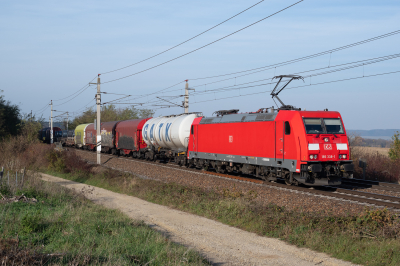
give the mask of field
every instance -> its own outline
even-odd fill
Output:
[[[368,154],[377,154],[381,155],[388,156],[388,153],[390,148],[371,147],[369,147],[359,146],[356,146],[352,147],[352,150],[355,151],[357,150],[357,152]]]

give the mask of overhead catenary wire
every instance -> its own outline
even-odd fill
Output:
[[[270,68],[273,69],[273,68],[298,62],[325,55],[330,53],[339,51],[357,46],[378,40],[396,35],[400,33],[400,29],[392,32],[381,35],[374,37],[361,41],[343,46],[339,47],[329,50],[310,55],[282,62],[261,67],[246,70],[235,72],[228,73],[219,75],[211,76],[196,78],[190,78],[191,81],[197,80],[214,78],[232,75],[234,75],[251,71],[258,70],[266,68]]]
[[[132,74],[108,81],[103,83],[104,84],[117,81],[123,79],[142,73],[158,67],[166,64],[176,60],[190,54],[209,46],[222,40],[237,33],[246,29],[265,20],[282,12],[306,0],[301,0],[280,10],[274,13],[255,22],[251,24],[225,36],[207,44],[200,47],[184,54],[164,62],[149,68],[136,72]]]
[[[283,66],[314,58],[320,56],[347,49],[364,44],[381,39],[393,36],[400,33],[400,30],[399,30],[384,34],[367,39],[354,43],[332,49],[314,54],[302,57],[295,59],[282,62],[261,67],[242,71],[213,76],[201,78],[194,78],[188,79],[192,81],[194,80],[198,80],[210,78],[214,78],[231,75],[243,73],[255,70],[258,70],[253,72],[237,76],[219,80],[197,85],[191,86],[192,88],[196,88],[201,86],[205,86],[229,80],[235,79],[237,78],[254,74],[272,69]],[[139,98],[150,96],[169,89],[186,81],[181,81],[167,88],[159,90],[155,92],[148,94],[139,95]],[[175,91],[179,91],[182,89],[177,89],[169,92]]]
[[[286,89],[292,89],[320,85],[332,83],[341,82],[346,81],[373,77],[393,74],[400,73],[400,69],[399,71],[395,71],[382,73],[368,75],[355,77],[330,81],[323,82],[310,84],[300,86],[285,88]],[[200,103],[214,101],[227,99],[240,97],[253,95],[267,93],[272,91],[273,90],[270,90],[266,91],[258,92],[247,94],[242,94],[242,95],[226,97],[222,98],[205,100],[203,101],[191,102],[191,104],[195,104]],[[261,84],[264,85],[268,85],[266,84]]]
[[[190,81],[225,76],[243,73],[255,70],[258,70],[253,72],[237,76],[215,81],[193,86],[194,85],[190,86],[196,88],[196,87],[205,86],[237,78],[254,74],[272,69],[277,69],[275,68],[295,63],[301,61],[310,59],[342,50],[347,49],[381,39],[393,36],[400,33],[400,30],[399,30],[384,34],[367,39],[354,43],[332,49],[314,54],[287,61],[282,62],[261,67],[242,71],[229,73],[215,76],[200,78],[193,78],[188,80],[192,80]],[[137,99],[150,96],[158,93],[163,92],[186,81],[181,81],[177,83],[164,89],[158,90],[152,93],[147,94],[135,95],[131,95]],[[177,89],[169,92],[175,91],[179,91],[182,89]]]
[[[42,113],[45,109],[49,108],[51,102],[49,101],[45,106],[33,112],[35,116],[36,114],[37,113],[38,113],[42,111]]]
[[[60,101],[71,97],[82,90],[85,89],[88,84],[84,84],[86,85],[84,86],[80,89],[72,94],[66,97],[58,99],[52,100],[55,101]],[[89,83],[96,79],[97,77],[96,75],[96,77],[92,79],[92,80],[87,83]]]
[[[88,84],[85,86],[87,87],[82,90],[72,98],[60,104],[57,104],[57,106],[60,106],[65,104],[71,101],[77,97],[85,91],[92,85]]]
[[[317,76],[327,74],[333,73],[354,68],[377,63],[388,60],[398,58],[400,57],[400,54],[394,54],[386,56],[385,56],[369,59],[356,61],[337,65],[328,67],[324,67],[311,70],[304,71],[292,73],[295,75],[299,75],[309,72],[325,69],[328,68],[331,70],[327,71],[318,73],[311,74],[303,77],[305,78]],[[244,83],[233,85],[223,87],[212,90],[195,92],[195,95],[212,93],[216,91],[223,90],[229,90],[236,87],[237,86],[249,84],[267,80],[271,79],[273,77]],[[336,69],[332,69],[340,66],[346,66],[344,67],[338,68]],[[274,84],[277,82],[272,82],[268,84]],[[349,64],[354,64],[349,66],[348,67]],[[241,89],[242,87],[241,88],[237,88],[237,89]]]
[[[333,73],[350,69],[366,65],[378,63],[387,60],[398,58],[400,57],[400,54],[393,54],[390,55],[361,60],[336,65],[328,67],[324,67],[315,69],[298,72],[294,73],[296,75],[311,72],[328,68],[331,70],[312,74],[305,76],[305,78],[315,76],[323,75]],[[268,78],[239,84],[231,85],[214,89],[203,91],[196,92],[192,94],[193,96],[198,95],[213,94],[216,92],[218,93],[227,91],[238,90],[247,88],[251,88],[273,84],[276,84],[276,82],[272,82],[260,84],[249,86],[242,86],[245,85],[255,83],[263,81],[270,80],[272,77]],[[147,102],[141,106],[145,106],[160,103],[161,101],[153,99]],[[169,96],[172,97],[179,98],[181,95],[177,96]],[[336,68],[340,66],[342,68]]]
[[[206,30],[182,42],[168,49],[154,55],[142,60],[124,67],[123,67],[113,70],[101,73],[102,75],[114,72],[131,67],[132,66],[139,64],[148,60],[156,57],[167,52],[184,44],[200,36],[225,23],[234,18],[247,11],[263,2],[266,0],[262,0],[249,7],[233,16]]]

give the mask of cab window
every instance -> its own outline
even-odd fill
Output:
[[[344,132],[342,124],[340,119],[338,118],[324,118],[324,123],[328,134],[344,134]]]
[[[285,135],[290,135],[291,131],[290,125],[288,121],[285,121]]]
[[[320,134],[324,133],[322,122],[323,121],[319,118],[304,118],[304,123],[307,135],[308,134]]]

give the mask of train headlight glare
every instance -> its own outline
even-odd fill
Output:
[[[324,139],[325,142],[328,142],[329,140],[328,136],[327,138],[326,136]]]
[[[341,157],[344,159],[348,158],[347,157],[345,154]]]
[[[310,159],[313,159],[314,158],[313,155],[310,155]]]

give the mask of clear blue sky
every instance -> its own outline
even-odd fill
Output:
[[[0,1],[0,88],[7,99],[21,106],[23,113],[40,110],[50,101],[66,97],[80,89],[98,74],[129,65],[171,47],[211,27],[254,4],[259,1],[220,0],[164,1],[26,1]],[[155,92],[187,79],[196,92],[190,98],[190,111],[201,111],[207,116],[220,109],[238,109],[242,112],[255,111],[262,107],[276,106],[269,95],[270,85],[260,86],[238,90],[233,88],[219,93],[201,93],[205,91],[268,78],[276,75],[297,73],[330,66],[331,68],[309,73],[317,73],[331,69],[336,65],[399,53],[400,34],[363,45],[293,64],[213,84],[204,85],[221,79],[193,80],[197,78],[225,74],[274,64],[321,52],[394,31],[400,30],[400,1],[370,1],[306,0],[301,3],[277,15],[208,47],[172,62],[140,74],[114,82],[102,84],[102,92],[137,95]],[[321,110],[325,108],[341,112],[347,129],[400,128],[400,93],[399,86],[400,73],[286,90],[279,95],[284,102],[308,110]],[[160,56],[126,69],[101,76],[101,81],[105,82],[143,70],[181,55],[233,32],[296,2],[287,0],[266,0],[260,4],[230,21],[191,41]],[[400,71],[400,57],[373,64],[306,79],[304,84],[300,81],[294,81],[292,87],[296,86],[396,71]],[[84,91],[77,97],[62,105],[67,100],[54,101],[54,109],[72,112],[94,104],[95,86]],[[129,102],[145,102],[153,100],[154,96],[178,96],[184,93],[184,82],[177,86],[148,97],[141,98],[133,97]],[[181,113],[183,108],[156,109],[156,116]],[[102,95],[103,103],[123,96],[117,95]],[[50,112],[48,108],[36,114],[48,119]],[[165,98],[180,104],[182,99]],[[247,96],[239,96],[257,92],[266,92]],[[260,81],[252,84],[262,84],[269,81]]]

